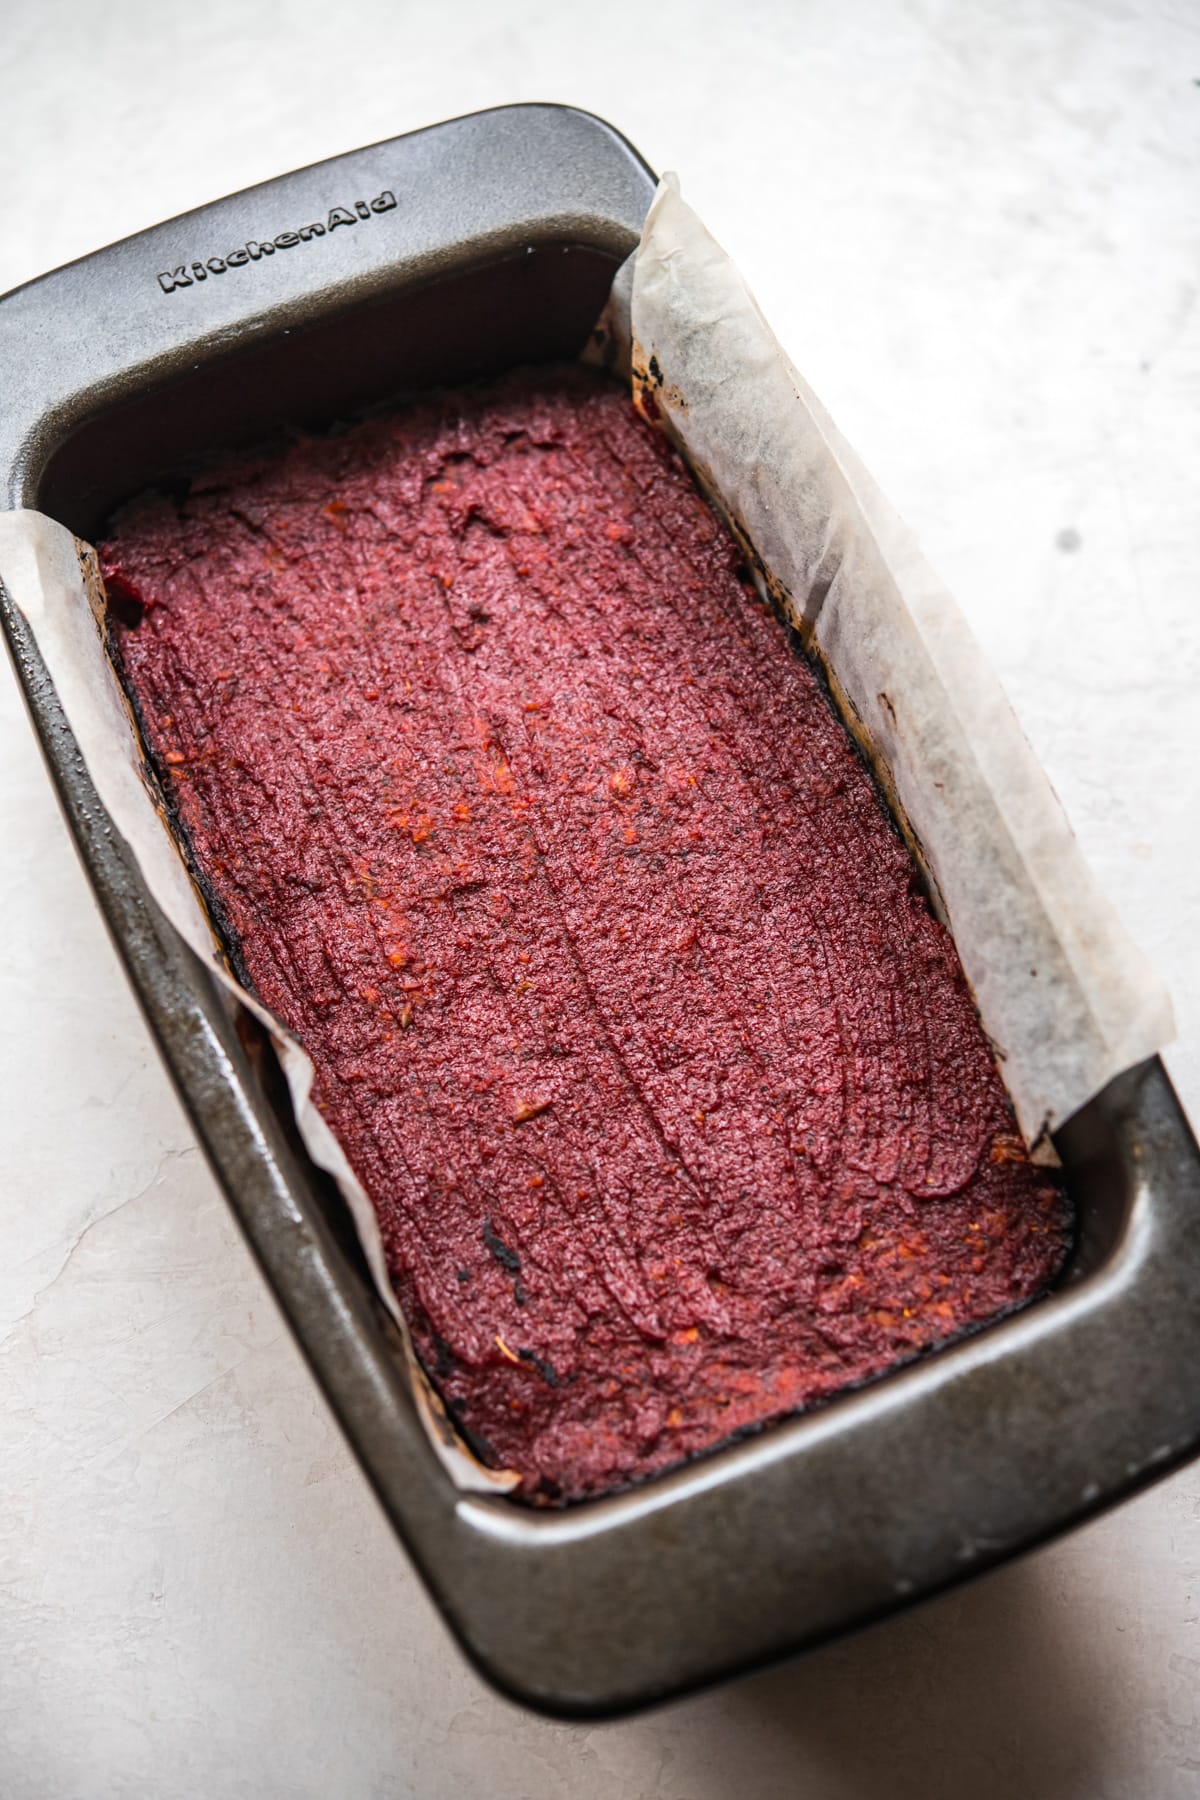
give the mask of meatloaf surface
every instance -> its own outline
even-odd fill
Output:
[[[318,1102],[377,1209],[391,1274],[421,1357],[467,1440],[486,1463],[519,1471],[525,1497],[551,1503],[609,1491],[815,1402],[1038,1295],[1062,1265],[1071,1226],[1062,1189],[1027,1160],[951,942],[922,897],[913,866],[820,683],[746,578],[733,542],[672,452],[613,383],[576,366],[528,371],[211,470],[182,497],[148,497],[122,514],[102,550],[120,662],[147,744],[239,973],[312,1055]]]

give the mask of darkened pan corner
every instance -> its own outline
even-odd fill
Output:
[[[1077,1254],[1061,1290],[1031,1309],[830,1405],[631,1492],[548,1516],[454,1490],[414,1411],[395,1338],[329,1184],[298,1151],[266,1050],[233,1019],[218,986],[163,922],[103,814],[25,623],[0,593],[9,644],[53,780],[101,909],[200,1139],[261,1266],[379,1499],[469,1655],[499,1687],[547,1711],[581,1715],[623,1711],[828,1637],[991,1565],[1095,1513],[1200,1450],[1200,1178],[1198,1149],[1157,1058],[1123,1076],[1062,1129],[1057,1140],[1080,1221]],[[532,105],[479,114],[305,169],[164,224],[44,277],[0,300],[0,342],[6,374],[0,445],[9,507],[37,507],[86,537],[121,500],[208,450],[261,438],[283,424],[323,424],[399,391],[577,353],[601,310],[615,270],[635,245],[655,180],[630,146],[605,123],[568,109]]]

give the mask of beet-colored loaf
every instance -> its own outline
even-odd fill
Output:
[[[616,387],[576,367],[517,375],[209,474],[181,501],[149,498],[124,514],[102,553],[126,678],[157,765],[245,978],[310,1051],[320,1105],[377,1208],[392,1275],[422,1359],[478,1455],[519,1471],[527,1497],[555,1501],[608,1491],[816,1401],[1039,1294],[1062,1264],[1070,1229],[1062,1190],[1027,1162],[948,934],[931,916],[876,791],[811,671],[740,572],[736,548],[677,460]]]

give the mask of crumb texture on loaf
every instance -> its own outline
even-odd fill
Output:
[[[1061,1188],[1027,1161],[950,939],[918,892],[911,863],[822,688],[740,571],[736,548],[677,460],[614,384],[577,367],[526,372],[209,471],[182,499],[148,498],[126,512],[101,550],[124,673],[153,756],[246,980],[304,1044],[317,1068],[317,1100],[377,1208],[390,1268],[422,1359],[479,1455],[521,1472],[526,1497],[549,1502],[609,1491],[829,1395],[1039,1294],[1064,1260],[1070,1223]]]

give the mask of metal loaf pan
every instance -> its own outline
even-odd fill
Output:
[[[1089,1516],[1200,1450],[1200,1161],[1192,1134],[1157,1058],[1118,1079],[1057,1138],[1079,1217],[1078,1251],[1059,1291],[1035,1306],[831,1404],[621,1495],[550,1514],[456,1492],[428,1444],[408,1393],[394,1333],[372,1288],[334,1192],[298,1152],[268,1055],[231,1017],[215,983],[161,919],[106,821],[23,619],[1,595],[6,633],[36,730],[95,894],[193,1124],[264,1273],[380,1501],[467,1653],[506,1692],[545,1710],[578,1715],[618,1712],[823,1639],[993,1564]],[[610,126],[567,108],[525,105],[471,116],[308,168],[188,214],[52,273],[0,300],[0,348],[5,375],[0,454],[9,507],[37,507],[87,538],[115,504],[201,450],[259,437],[281,423],[321,423],[400,390],[577,352],[601,308],[615,269],[634,245],[655,184],[647,166]]]

